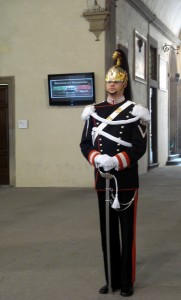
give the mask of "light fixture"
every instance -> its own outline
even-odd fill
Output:
[[[94,33],[96,37],[96,41],[100,41],[99,37],[103,30],[104,32],[105,28],[105,22],[108,16],[109,16],[109,12],[104,8],[103,8],[99,5],[98,4],[96,0],[94,2],[94,3],[93,7],[83,12],[83,16],[90,24],[89,32],[90,31]]]
[[[175,77],[176,84],[179,84],[180,76],[180,75],[181,74],[177,73],[176,72]]]
[[[165,43],[164,47],[163,45],[163,50],[164,52],[168,52],[170,49],[171,47],[175,52],[176,50],[178,55],[180,53],[178,52],[180,48],[180,46],[178,46],[175,48],[171,45],[169,45]]]
[[[137,42],[139,50],[140,53],[141,51],[141,49],[143,45],[143,41],[140,37]]]

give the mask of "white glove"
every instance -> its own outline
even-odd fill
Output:
[[[118,170],[119,166],[118,168],[119,164],[118,159],[115,157],[109,157],[109,159],[108,159],[104,162],[102,166],[104,170],[105,171],[109,171],[114,168],[114,169]]]
[[[114,168],[117,170],[119,169],[119,164],[118,160],[115,156],[113,157],[108,156],[110,155],[105,154],[103,155],[98,155],[96,156],[94,161],[95,163],[96,168],[101,167],[105,170],[103,171],[109,171]]]
[[[98,168],[99,168],[100,164],[100,159],[102,155],[100,154],[96,156],[94,160],[95,167]]]
[[[104,163],[110,158],[107,154],[103,154],[102,156],[101,154],[96,156],[94,161],[95,165],[96,168],[101,167],[103,167]]]

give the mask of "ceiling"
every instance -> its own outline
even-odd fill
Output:
[[[142,0],[142,1],[156,16],[163,23],[178,37],[181,39],[181,0]]]

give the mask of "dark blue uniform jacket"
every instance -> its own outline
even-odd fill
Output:
[[[146,123],[140,119],[137,121],[132,123],[121,125],[108,125],[102,130],[114,136],[132,144],[132,147],[127,147],[110,140],[108,138],[98,134],[93,146],[92,135],[92,127],[97,127],[102,123],[95,119],[91,116],[89,120],[85,124],[80,145],[81,150],[85,158],[94,166],[94,161],[93,157],[99,154],[107,154],[110,156],[115,156],[118,158],[120,166],[119,170],[112,169],[110,172],[116,176],[118,183],[118,190],[135,189],[139,187],[138,172],[138,166],[137,161],[143,156],[146,151],[147,140],[147,136],[146,132],[147,130]],[[106,101],[95,105],[95,109],[97,114],[101,117],[105,119],[119,107],[127,101],[114,105],[110,104]],[[130,105],[117,115],[114,121],[119,120],[127,120],[134,117],[131,112],[135,104],[133,101]],[[100,176],[99,172],[95,167],[95,188],[98,190],[105,190],[105,179]],[[113,179],[110,183],[111,188],[115,189],[115,184]]]

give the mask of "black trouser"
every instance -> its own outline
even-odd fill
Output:
[[[128,203],[134,196],[134,201],[128,209],[121,211],[117,211],[110,207],[109,211],[110,227],[110,253],[111,275],[112,289],[127,287],[133,284],[135,280],[136,250],[136,220],[137,200],[138,190],[135,194],[135,190],[126,190],[118,193],[118,196],[120,203]],[[104,261],[105,273],[106,281],[108,285],[108,274],[107,259],[106,236],[106,211],[105,192],[99,191],[97,193],[98,197],[99,207],[100,225],[102,245]],[[121,209],[126,207],[125,206],[121,206]]]

